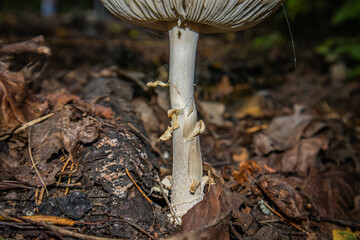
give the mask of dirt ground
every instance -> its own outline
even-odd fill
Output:
[[[33,15],[20,15],[8,14],[1,20],[0,33],[0,239],[287,239],[360,239],[360,211],[359,159],[360,151],[360,81],[346,81],[346,70],[341,62],[328,63],[314,52],[302,38],[294,39],[301,43],[296,50],[297,63],[295,69],[291,41],[265,49],[254,46],[252,41],[267,25],[239,33],[200,36],[196,72],[196,100],[200,117],[206,123],[207,131],[200,137],[205,172],[216,184],[205,187],[205,199],[184,216],[181,228],[176,227],[169,216],[170,210],[165,197],[152,189],[159,185],[159,180],[171,173],[172,157],[171,140],[164,142],[156,141],[170,123],[166,113],[169,106],[167,90],[146,88],[146,82],[157,80],[168,81],[168,46],[166,33],[143,30],[106,18],[99,18],[86,14],[45,20]]]

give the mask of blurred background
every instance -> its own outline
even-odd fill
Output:
[[[333,1],[319,0],[315,2],[310,0],[299,1],[295,0],[286,0],[285,7],[291,30],[288,26],[283,9],[279,9],[277,13],[254,28],[235,33],[200,36],[204,40],[199,47],[197,74],[197,81],[202,81],[201,88],[213,85],[221,80],[224,75],[228,76],[232,85],[241,83],[250,84],[250,88],[257,89],[268,89],[275,88],[288,78],[283,77],[292,74],[296,81],[305,81],[305,75],[311,78],[310,74],[321,75],[328,74],[328,79],[324,80],[328,86],[340,88],[352,81],[357,81],[360,76],[360,25],[360,4],[359,0]],[[62,48],[66,45],[79,44],[78,59],[69,60],[65,65],[74,68],[81,58],[85,62],[103,62],[105,57],[109,53],[113,61],[123,67],[135,67],[138,63],[137,52],[142,46],[133,47],[127,51],[117,46],[126,44],[120,40],[127,38],[134,42],[158,40],[162,42],[149,54],[149,49],[140,51],[147,51],[145,63],[147,67],[142,70],[148,74],[157,74],[154,70],[167,63],[166,48],[167,50],[166,33],[158,32],[127,25],[113,18],[102,6],[98,0],[79,0],[75,2],[68,0],[35,0],[31,1],[21,0],[0,0],[0,37],[2,42],[16,41],[39,35],[44,35],[50,44]],[[84,50],[81,42],[73,43],[77,39],[91,39],[95,41],[86,43],[85,46],[92,45],[94,55],[85,57],[81,54],[83,49],[85,55],[89,55],[88,49]],[[215,38],[226,44],[219,47],[211,42],[210,38]],[[295,49],[293,47],[290,30],[293,34]],[[206,89],[198,89],[202,94],[206,94]],[[295,68],[294,55],[295,51],[297,63]],[[225,99],[228,103],[232,99]],[[57,55],[57,49],[53,55]]]

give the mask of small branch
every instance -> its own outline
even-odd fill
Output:
[[[54,232],[56,232],[66,236],[68,236],[81,239],[92,240],[114,240],[114,238],[107,238],[92,236],[79,233],[75,232],[53,225],[48,224],[44,222],[40,223],[46,228]],[[121,238],[117,238],[117,240],[126,240],[122,238]]]
[[[319,222],[327,222],[332,223],[338,225],[349,227],[353,228],[360,229],[360,223],[348,220],[346,220],[334,218],[322,216],[319,216],[319,217],[312,219]]]
[[[17,188],[22,188],[30,190],[32,190],[35,188],[33,187],[20,184],[12,183],[3,181],[1,182],[0,183],[0,190],[5,190]]]
[[[134,184],[136,187],[145,198],[150,204],[152,204],[152,200],[149,198],[147,196],[137,184],[131,176],[127,168],[125,168],[127,174],[130,179]]]
[[[82,187],[82,186],[81,182],[76,182],[78,183],[69,183],[71,184],[65,183],[60,183],[56,186],[60,187],[73,188]]]
[[[161,193],[163,196],[170,210],[170,212],[173,217],[178,225],[180,225],[180,222],[177,216],[175,211],[172,206],[169,200],[167,195],[166,195],[162,186],[162,184],[158,175],[156,175],[158,183],[159,183]]]
[[[34,125],[40,122],[49,118],[55,114],[53,113],[49,113],[51,114],[48,114],[39,118],[33,120],[24,124],[20,127],[16,129],[13,133],[14,134],[16,134],[28,128],[29,127]],[[0,141],[3,141],[7,139],[12,135],[10,134],[10,135],[1,136]]]
[[[29,53],[33,53],[45,55],[50,56],[51,54],[51,50],[48,46],[44,46],[45,41],[43,36],[38,36],[23,42],[17,43],[7,44],[0,47],[0,55],[9,55],[16,54]]]
[[[47,196],[49,195],[46,185],[41,176],[37,168],[32,156],[31,148],[31,144],[30,131],[28,133],[28,149],[30,158],[34,168],[38,176],[44,187],[46,191]]]
[[[296,229],[307,234],[308,236],[309,234],[309,233],[301,228],[301,227],[291,221],[283,216],[269,205],[265,201],[261,200],[264,205],[271,211],[286,223],[292,226]]]
[[[8,222],[0,221],[0,226],[4,226],[11,227],[23,230],[32,230],[39,229],[39,227],[30,225],[31,224],[25,223],[20,223]]]
[[[152,239],[157,239],[149,233],[138,225],[129,221],[128,221],[124,219],[113,219],[110,221],[119,221],[124,222],[128,224],[137,229]]]

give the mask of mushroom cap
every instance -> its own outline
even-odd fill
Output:
[[[272,14],[286,0],[101,0],[104,6],[116,16],[130,23],[160,30],[168,30],[168,22],[177,22],[178,24],[195,23],[201,25],[200,32],[205,33],[226,32],[242,30],[254,26]]]

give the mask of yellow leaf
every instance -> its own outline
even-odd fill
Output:
[[[355,232],[353,232],[348,228],[345,230],[336,230],[334,229],[332,233],[333,237],[333,240],[356,240],[360,239],[360,233],[359,231]]]

